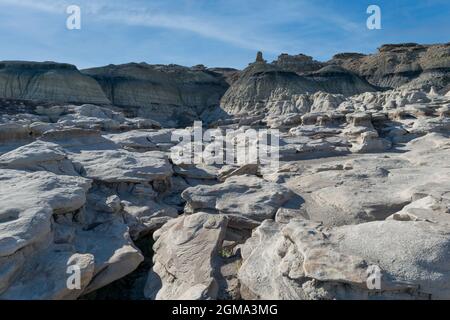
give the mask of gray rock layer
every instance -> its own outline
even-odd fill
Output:
[[[20,100],[34,100],[47,102],[86,103],[109,104],[110,102],[97,82],[93,79],[81,73],[72,65],[49,62],[38,63],[34,62],[23,62],[5,61],[0,63],[0,98]]]
[[[434,74],[434,80],[441,81],[443,86],[447,85],[450,81],[448,74],[450,71],[450,44],[434,45],[422,45],[411,43],[412,44],[385,45],[380,48],[378,53],[370,55],[352,54],[340,54],[336,55],[328,63],[333,64],[337,64],[363,77],[376,86],[385,87],[398,87],[416,79],[419,83],[426,84],[424,81],[428,74]],[[438,78],[445,78],[441,80]]]
[[[198,119],[202,113],[209,108],[218,108],[220,99],[229,86],[221,74],[203,69],[189,68],[173,65],[166,66],[131,63],[117,66],[113,65],[97,68],[83,70],[84,74],[91,76],[99,82],[109,100],[115,105],[125,107],[128,112],[138,115],[148,117],[161,122],[179,125],[186,125],[191,123],[193,119]]]

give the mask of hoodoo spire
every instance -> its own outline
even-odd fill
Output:
[[[256,61],[254,62],[259,62],[266,63],[266,62],[263,58],[263,53],[260,51],[257,52]]]

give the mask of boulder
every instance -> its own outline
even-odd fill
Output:
[[[134,183],[147,182],[151,182],[157,180],[167,180],[172,174],[172,168],[165,154],[158,151],[151,151],[143,153],[133,153],[123,150],[82,150],[78,153],[70,153],[69,157],[72,161],[80,164],[83,168],[86,177],[96,180],[111,183],[130,182]]]
[[[34,171],[48,171],[57,174],[77,176],[78,174],[75,169],[74,166],[70,160],[68,160],[67,155],[59,145],[50,142],[40,141],[36,141],[4,154],[0,156],[0,168]]]
[[[51,232],[51,219],[53,214],[63,214],[73,212],[81,208],[86,200],[86,193],[90,186],[90,181],[81,177],[61,176],[45,171],[29,172],[5,169],[0,169],[0,201],[2,205],[0,213],[0,257],[11,255],[22,248],[44,239]]]
[[[154,234],[155,242],[153,248],[155,252],[154,259],[154,265],[148,277],[145,289],[145,296],[152,299],[161,300],[201,300],[217,298],[219,289],[218,274],[220,270],[220,264],[219,254],[225,234],[227,223],[227,218],[221,215],[212,215],[200,212],[195,214],[182,216],[167,223]]]
[[[281,185],[269,182],[255,176],[247,175],[231,176],[223,183],[211,186],[198,185],[199,186],[186,189],[182,194],[183,199],[187,202],[185,212],[194,212],[208,210],[229,216],[241,217],[261,222],[264,220],[273,218],[277,210],[285,203],[289,200],[294,197],[294,194]]]
[[[417,222],[383,221],[333,228],[325,228],[319,224],[304,220],[295,219],[286,224],[282,224],[267,220],[258,228],[242,248],[243,263],[239,271],[239,279],[241,283],[241,293],[245,299],[299,299],[303,300],[330,299],[445,299],[450,295],[450,270],[448,266],[449,244],[449,228],[427,222]]]

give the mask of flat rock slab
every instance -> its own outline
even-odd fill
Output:
[[[159,130],[134,130],[118,134],[113,134],[105,136],[111,140],[123,147],[129,149],[138,150],[168,150],[176,143],[171,141],[172,134],[175,129],[163,129]]]
[[[170,177],[173,173],[172,168],[165,153],[159,151],[137,152],[126,151],[113,141],[102,136],[99,131],[73,128],[46,132],[41,139],[47,141],[57,144],[67,153],[68,157],[73,163],[82,168],[83,175],[89,178],[100,181],[110,183],[130,182],[131,183],[150,182],[156,180],[164,180]]]
[[[187,200],[186,211],[191,212],[205,210],[209,210],[228,215],[234,215],[260,222],[264,220],[273,218],[277,210],[285,203],[295,195],[290,190],[278,184],[269,182],[255,176],[246,175],[229,177],[224,183],[210,186],[201,185],[186,189],[182,194],[183,199]]]
[[[58,145],[51,142],[41,141],[38,140],[13,150],[0,156],[0,168],[36,171],[48,171],[57,174],[77,176],[78,175],[71,161],[68,160],[66,152]]]
[[[61,214],[74,211],[83,206],[86,200],[86,193],[90,186],[90,181],[81,177],[59,176],[49,172],[41,171],[32,173],[23,171],[0,169],[0,202],[2,206],[0,210],[0,257],[12,254],[21,248],[41,239],[50,232],[50,220],[53,214]]]
[[[377,220],[382,220],[399,211],[416,199],[430,195],[439,194],[446,190],[449,192],[450,170],[447,160],[449,156],[449,138],[433,133],[412,141],[405,148],[405,153],[392,153],[388,155],[364,155],[347,158],[335,159],[325,165],[316,160],[310,168],[297,168],[297,175],[288,179],[286,185],[305,198],[307,214],[311,220],[323,222],[327,225],[334,226],[359,223]],[[296,171],[291,164],[292,170],[289,174]]]
[[[150,182],[156,180],[163,180],[171,176],[173,172],[172,167],[164,153],[157,151],[153,151],[142,153],[134,153],[124,150],[82,150],[77,153],[70,153],[69,157],[73,162],[81,164],[85,171],[85,176],[92,179],[110,183],[129,182],[139,183],[142,182]]]
[[[205,165],[189,165],[175,165],[174,168],[175,173],[182,177],[189,179],[210,180],[216,180],[219,174],[219,170],[217,167]]]

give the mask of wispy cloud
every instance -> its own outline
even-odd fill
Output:
[[[301,0],[284,2],[280,1],[270,0],[263,3],[252,0],[244,1],[229,0],[216,2],[217,10],[201,10],[203,0],[191,1],[130,1],[125,5],[121,2],[116,0],[104,1],[91,1],[79,0],[78,3],[82,8],[84,14],[93,16],[97,19],[112,23],[157,28],[163,28],[188,32],[204,37],[224,42],[243,49],[263,50],[269,53],[279,53],[292,47],[293,41],[297,46],[302,44],[301,38],[292,39],[291,37],[275,32],[277,25],[282,23],[297,22],[313,26],[317,23],[317,19],[323,19],[349,31],[354,31],[355,24],[342,18],[332,18],[323,10],[314,10],[315,6],[308,2]],[[0,5],[19,6],[55,14],[63,12],[67,6],[74,3],[73,1],[57,0],[0,0]],[[234,7],[239,9],[234,11],[229,9]],[[229,12],[224,12],[228,7]]]
[[[64,12],[65,3],[57,0],[51,2],[47,1],[42,1],[22,0],[0,0],[0,5],[7,6],[21,7],[31,9],[37,10],[50,13],[59,13]]]
[[[240,68],[244,67],[251,61],[256,50],[262,50],[269,61],[281,53],[305,53],[321,60],[328,60],[334,53],[347,51],[372,52],[383,43],[402,42],[448,42],[448,37],[450,5],[447,0],[428,0],[420,5],[407,0],[377,0],[382,9],[383,30],[370,31],[366,29],[367,7],[370,1],[353,0],[346,1],[332,0],[115,0],[0,0],[0,29],[9,31],[0,33],[0,40],[9,45],[2,47],[1,59],[49,60],[75,62],[81,66],[136,61],[147,61],[153,63],[175,63],[187,65],[199,64],[232,66]],[[69,33],[65,28],[65,9],[72,4],[78,4],[82,10],[82,31]]]
[[[275,52],[280,49],[268,39],[252,39],[245,36],[245,30],[235,31],[217,26],[209,22],[204,22],[194,17],[181,15],[160,13],[142,13],[129,11],[114,11],[99,15],[100,19],[108,20],[113,22],[124,23],[130,25],[152,27],[165,28],[191,32],[201,36],[225,42],[243,48],[255,50],[258,49],[264,49],[271,52]]]

